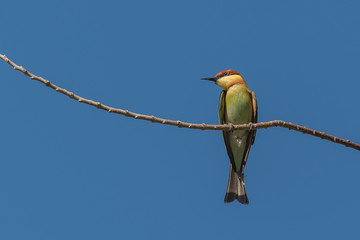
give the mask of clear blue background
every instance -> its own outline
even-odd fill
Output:
[[[247,207],[238,203],[223,204],[227,182],[229,162],[220,132],[182,129],[128,118],[81,104],[33,81],[1,61],[0,180],[0,239],[17,239],[281,239],[359,239],[360,197],[360,152],[324,140],[281,128],[259,130],[246,167],[246,183],[250,203]],[[0,52],[30,71],[82,96],[115,107],[171,119],[199,123],[217,123],[217,107],[220,88],[209,82],[200,81],[200,77],[210,77],[225,69],[234,69],[242,73],[249,86],[257,95],[259,107],[259,122],[279,119],[296,123],[360,143],[359,111],[360,2],[352,0],[338,1],[249,1],[23,1],[2,1],[0,18],[1,36]]]

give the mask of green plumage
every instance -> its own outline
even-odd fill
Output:
[[[228,187],[227,194],[225,198],[225,202],[230,202],[236,199],[243,203],[247,204],[248,200],[246,195],[244,181],[244,176],[243,174],[250,148],[254,140],[255,134],[255,130],[237,130],[232,132],[223,131],[223,136],[227,151],[231,162],[229,182]],[[245,84],[235,84],[226,91],[221,92],[219,106],[219,119],[221,124],[243,124],[251,122],[253,123],[257,122],[257,107],[255,95],[252,91],[249,90]]]

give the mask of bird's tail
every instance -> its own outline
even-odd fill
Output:
[[[233,169],[232,164],[230,164],[230,171],[228,185],[224,201],[226,203],[234,201],[236,198],[240,203],[244,204],[248,204],[249,202],[248,198],[247,197],[245,188],[245,184],[243,176],[239,177],[237,173]]]

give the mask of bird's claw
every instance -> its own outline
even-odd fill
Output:
[[[229,131],[232,132],[234,131],[234,125],[232,123],[228,123],[229,128],[230,127]]]
[[[249,122],[249,130],[250,132],[253,128],[253,123],[251,122]]]

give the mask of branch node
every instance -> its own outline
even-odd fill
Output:
[[[101,108],[101,103],[99,102],[97,102],[96,105],[97,108]]]
[[[49,82],[51,81],[45,80],[44,84],[48,87],[52,84]]]
[[[112,111],[111,107],[109,110],[108,108],[108,112],[111,113]]]
[[[152,115],[150,118],[151,122],[154,122],[155,120],[155,116]]]
[[[77,101],[81,103],[82,101],[83,103],[83,99],[81,98],[80,97]]]
[[[127,110],[125,110],[124,114],[126,115],[124,116],[129,116],[130,114],[131,113]]]
[[[203,123],[201,125],[201,130],[205,130],[206,125],[207,124]]]
[[[179,119],[176,124],[179,128],[181,127],[182,123]]]
[[[137,119],[139,118],[139,115],[135,115],[134,118]]]

